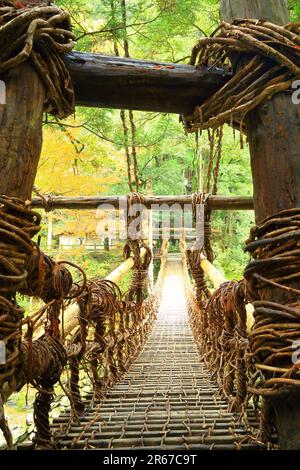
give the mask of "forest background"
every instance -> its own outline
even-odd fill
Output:
[[[200,172],[203,176],[202,187],[206,189],[206,178],[210,152],[210,142],[206,131],[197,140],[194,135],[186,135],[177,115],[98,109],[77,108],[75,115],[62,122],[45,115],[44,122],[44,143],[36,181],[36,188],[43,194],[71,196],[124,195],[129,193],[128,174],[128,163],[138,176],[140,191],[145,194],[150,192],[155,195],[171,195],[190,194],[199,190]],[[70,12],[77,40],[76,50],[111,55],[129,56],[139,59],[188,63],[191,51],[199,39],[211,34],[220,21],[219,0],[56,0],[57,4]],[[47,214],[43,212],[43,222],[41,234],[41,248],[56,258],[72,260],[84,268],[89,278],[105,276],[122,262],[122,243],[118,243],[108,252],[99,249],[87,251],[83,245],[76,245],[65,251],[58,245],[61,236],[76,240],[86,238],[96,241],[97,211],[68,211],[56,210]],[[251,211],[235,212],[218,211],[213,214],[213,246],[216,257],[215,264],[230,279],[240,279],[249,257],[242,251],[255,217]],[[241,149],[239,133],[225,126],[221,162],[218,181],[218,194],[230,196],[252,196],[252,182],[249,151],[247,144]],[[33,429],[32,404],[34,397],[34,390],[25,390],[13,396],[7,404],[6,411],[15,438],[24,439]],[[37,310],[39,301],[19,298],[19,302],[25,307],[27,315]],[[289,0],[293,21],[300,21],[300,0]],[[128,275],[119,286],[125,290],[130,280]],[[60,405],[68,406],[68,397],[62,397]]]
[[[76,115],[61,123],[45,115],[43,150],[35,186],[44,194],[72,196],[107,195],[124,195],[129,192],[128,177],[128,163],[138,174],[141,192],[159,195],[185,194],[199,191],[199,172],[203,175],[202,185],[205,189],[210,145],[207,133],[200,135],[197,143],[194,135],[185,135],[177,115],[99,109],[77,108]],[[57,4],[70,12],[77,40],[76,50],[112,55],[129,56],[139,59],[188,63],[192,48],[199,39],[212,33],[220,21],[219,0],[57,0]],[[241,278],[248,258],[242,250],[254,220],[251,212],[232,212],[218,211],[213,215],[213,235],[216,264],[228,278]],[[239,133],[226,126],[224,130],[223,149],[218,184],[218,194],[230,196],[252,196],[252,182],[248,144],[241,150]],[[53,233],[48,242],[51,254],[57,255],[59,236],[63,234],[75,238],[79,237],[96,238],[96,217],[93,211],[57,211],[43,218],[42,247],[46,248],[49,225],[53,223]],[[109,254],[101,252],[86,252],[83,246],[77,246],[60,256],[79,262],[87,271],[89,277],[106,275],[121,261],[122,251],[119,244]],[[290,0],[292,20],[300,20],[300,6],[298,0]]]

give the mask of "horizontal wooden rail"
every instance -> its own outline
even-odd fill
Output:
[[[51,198],[51,208],[56,209],[70,209],[74,210],[91,209],[96,209],[102,205],[109,205],[117,209],[124,208],[126,207],[126,197],[122,196],[101,196],[87,197],[83,196],[79,197],[72,197],[56,196]],[[253,197],[243,197],[237,196],[233,197],[219,196],[209,196],[207,202],[207,207],[211,210],[253,210]],[[145,207],[154,210],[169,210],[171,205],[177,204],[181,206],[192,204],[192,198],[191,194],[186,196],[145,196],[144,201]],[[32,198],[32,208],[44,208],[43,200],[40,198]]]
[[[201,266],[204,272],[208,278],[209,278],[213,285],[215,290],[217,290],[223,283],[228,282],[228,279],[211,263],[205,258],[204,257],[201,261]]]
[[[69,70],[75,89],[75,102],[77,106],[125,109],[168,113],[185,114],[189,115],[195,108],[209,98],[229,80],[231,74],[221,69],[212,70],[205,67],[199,69],[189,65],[147,61],[79,52],[73,52],[65,55],[64,60]]]

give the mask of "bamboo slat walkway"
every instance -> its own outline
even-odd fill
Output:
[[[142,353],[123,380],[111,389],[102,403],[88,405],[85,415],[80,418],[80,423],[75,422],[68,427],[68,432],[64,431],[65,426],[70,420],[70,411],[64,413],[53,422],[52,429],[55,433],[60,448],[71,449],[132,449],[136,448],[157,449],[253,449],[257,448],[250,430],[238,424],[233,413],[229,412],[227,402],[217,397],[217,386],[211,379],[209,373],[199,359],[199,355],[194,344],[188,321],[184,290],[183,268],[180,260],[169,257],[164,280],[162,299],[154,329]],[[249,422],[254,429],[256,424],[254,415],[250,413]]]

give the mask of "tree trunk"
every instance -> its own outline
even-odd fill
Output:
[[[290,20],[288,8],[288,0],[221,0],[221,16],[223,21],[230,22],[237,18],[263,19],[268,20],[279,25],[286,25]]]
[[[300,168],[299,164],[300,148],[300,108],[292,103],[291,91],[277,95],[268,102],[250,113],[247,122],[248,136],[250,148],[254,191],[254,205],[257,224],[261,222],[264,218],[284,209],[300,206]],[[281,25],[288,23],[289,19],[287,0],[221,0],[221,7],[222,20],[231,21],[235,18],[249,18],[266,19]],[[272,399],[272,404],[275,410],[277,427],[279,434],[281,449],[300,449],[300,392],[295,392],[283,399]],[[263,300],[283,301],[287,297],[283,297],[281,291],[266,287],[261,294]]]
[[[45,98],[45,89],[38,74],[29,63],[24,63],[0,77],[6,85],[6,104],[0,107],[0,194],[17,197],[23,200],[30,199],[39,161],[42,143],[42,121]],[[37,4],[37,0],[26,0],[26,5]],[[49,4],[48,0],[39,0],[38,4]]]
[[[30,199],[39,161],[42,143],[42,120],[45,97],[45,90],[40,78],[37,73],[30,64],[25,63],[7,73],[0,77],[6,84],[6,104],[0,106],[0,194],[17,197],[23,200]]]

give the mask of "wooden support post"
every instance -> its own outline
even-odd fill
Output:
[[[42,143],[42,121],[45,98],[45,90],[40,78],[37,73],[30,64],[24,63],[0,77],[0,78],[6,85],[6,104],[0,106],[0,194],[17,197],[23,200],[30,200],[39,160]]]
[[[285,92],[275,96],[268,102],[250,113],[247,120],[247,126],[251,157],[254,191],[254,207],[257,222],[261,222],[264,218],[284,209],[300,206],[300,168],[299,164],[300,150],[300,106],[293,105],[291,93]],[[266,19],[281,25],[288,23],[289,17],[287,0],[221,0],[221,11],[223,20],[230,22],[235,18],[249,18]],[[270,399],[276,415],[276,423],[279,433],[281,449],[300,449],[300,391],[289,394],[283,399],[274,398]],[[261,294],[263,300],[283,301],[287,298],[278,291],[270,287],[265,289]],[[300,283],[297,284],[299,290]]]
[[[45,88],[36,70],[28,63],[24,63],[4,74],[0,78],[6,84],[6,104],[0,106],[0,194],[17,197],[23,200],[30,200],[39,160],[42,144],[42,121],[45,99]],[[48,5],[48,0],[39,0],[39,4]],[[36,0],[27,0],[26,4],[36,4]]]

